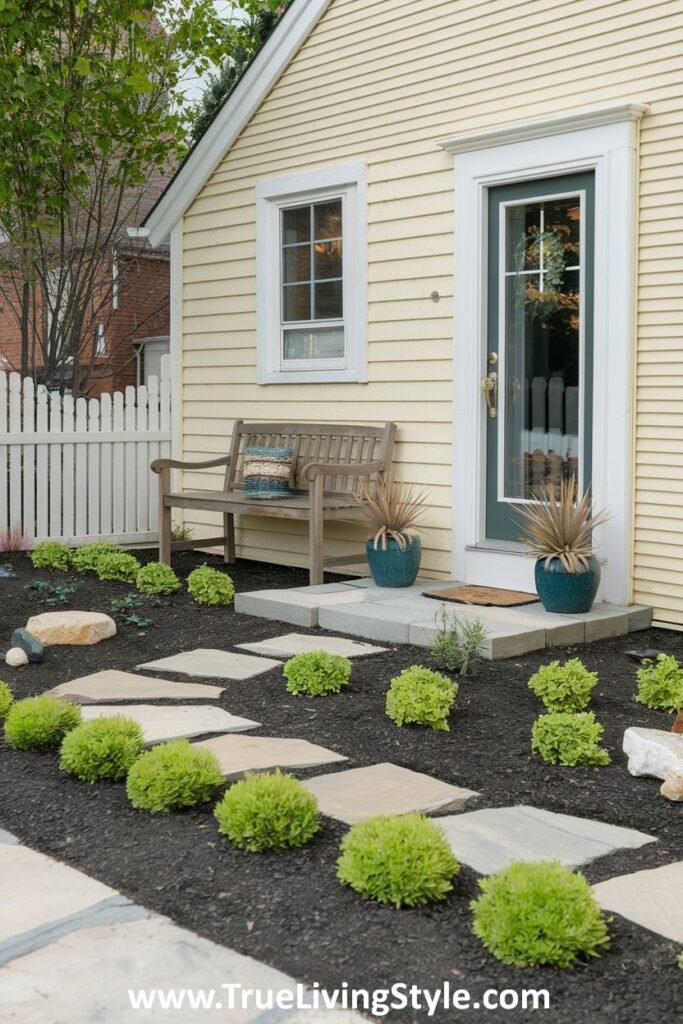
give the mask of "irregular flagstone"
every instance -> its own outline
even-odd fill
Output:
[[[88,720],[115,715],[124,715],[137,721],[142,728],[146,746],[165,741],[221,732],[239,732],[259,727],[260,723],[236,716],[220,708],[198,705],[166,706],[143,705],[109,706],[98,705],[82,708],[83,720]]]
[[[623,750],[628,756],[628,770],[632,776],[648,776],[664,779],[669,771],[676,769],[683,769],[683,734],[677,734],[661,730],[631,727],[625,730],[623,741]]]
[[[47,612],[31,617],[26,625],[26,631],[46,646],[63,645],[93,645],[116,634],[117,628],[113,618],[102,613],[71,610]]]
[[[528,806],[479,809],[459,815],[440,818],[438,823],[444,830],[457,859],[482,874],[494,873],[515,861],[559,860],[565,866],[574,867],[623,848],[636,849],[648,843],[656,841],[655,837],[634,830]]]
[[[54,696],[67,698],[82,704],[117,701],[176,699],[217,699],[223,691],[223,687],[192,683],[182,683],[112,670],[106,670],[60,684],[48,692]]]
[[[316,796],[321,813],[352,825],[379,814],[398,815],[413,812],[431,813],[440,810],[460,810],[469,798],[479,795],[471,790],[451,785],[426,775],[389,763],[379,764],[315,777],[303,783]]]
[[[140,670],[159,670],[197,677],[236,680],[244,680],[266,672],[275,667],[281,668],[280,662],[216,649],[196,649],[136,666]]]
[[[345,756],[302,739],[229,735],[202,741],[193,745],[209,749],[216,755],[225,778],[239,777],[250,771],[265,771],[277,768],[286,769],[311,767],[348,760]]]
[[[683,943],[683,861],[612,878],[594,886],[594,894],[603,909],[617,913],[639,925],[678,943]]]
[[[350,658],[365,656],[383,652],[387,649],[340,637],[328,636],[313,636],[295,633],[285,635],[250,643],[236,644],[239,648],[249,650],[258,654],[267,655],[276,658],[287,658],[303,653],[312,651],[323,650],[331,654],[339,655]]]

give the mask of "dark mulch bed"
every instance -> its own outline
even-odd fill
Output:
[[[447,901],[430,909],[397,911],[363,901],[335,879],[335,861],[343,827],[328,821],[310,847],[282,855],[251,855],[237,852],[218,834],[209,808],[170,816],[152,816],[130,809],[122,785],[83,786],[59,771],[54,756],[13,752],[0,743],[0,824],[32,846],[81,869],[204,936],[265,961],[310,983],[378,988],[400,981],[436,989],[446,980],[479,998],[486,989],[544,988],[550,992],[551,1009],[540,1016],[553,1024],[576,1024],[580,1020],[636,1024],[674,1020],[683,1000],[683,973],[675,964],[675,945],[616,917],[612,925],[612,949],[601,958],[570,971],[512,969],[492,959],[471,933],[468,902],[476,893],[476,875],[463,868]],[[614,763],[601,769],[553,768],[529,756],[530,727],[541,706],[526,688],[527,678],[549,655],[542,652],[505,662],[485,663],[462,682],[450,734],[397,728],[384,714],[384,695],[390,678],[403,667],[426,660],[426,651],[403,646],[355,663],[350,687],[341,695],[315,701],[287,695],[280,670],[226,686],[221,705],[263,723],[261,733],[305,738],[345,753],[350,767],[389,760],[482,793],[468,808],[523,803],[607,821],[657,835],[657,843],[597,860],[585,872],[591,882],[683,858],[682,808],[659,797],[657,781],[630,778],[620,748],[624,729],[630,725],[669,728],[670,718],[632,702],[636,668],[622,653],[634,644],[661,647],[683,657],[683,635],[653,629],[636,635],[558,651],[561,657],[579,654],[601,677],[594,706]],[[92,648],[51,648],[43,665],[2,672],[19,697],[38,693],[69,678],[105,668],[133,669],[137,663],[200,645],[222,647],[292,631],[291,626],[233,614],[233,610],[199,609],[184,593],[149,609],[155,624],[142,630],[123,625],[117,638]],[[39,607],[35,594],[25,588],[35,575],[24,555],[11,558],[20,579],[0,582],[0,644]],[[304,572],[243,561],[231,571],[238,590],[305,585]],[[88,576],[74,601],[77,607],[109,612],[111,600],[131,590],[123,584],[102,584]],[[531,1011],[482,1011],[466,1014],[438,1011],[433,1019],[441,1024],[480,1015],[490,1021],[528,1021]],[[198,563],[195,555],[178,556],[175,567],[184,575]],[[424,1020],[427,1014],[407,1011],[389,1019]]]

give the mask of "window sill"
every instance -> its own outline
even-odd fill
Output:
[[[323,383],[366,383],[366,379],[358,369],[334,370],[326,369],[318,370],[295,370],[291,371],[275,370],[259,372],[257,380],[258,385],[281,384],[279,385],[310,383],[318,384]]]

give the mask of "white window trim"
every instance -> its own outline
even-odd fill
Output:
[[[633,478],[633,375],[635,323],[638,122],[648,106],[640,103],[627,103],[566,113],[539,121],[531,121],[459,136],[438,143],[455,156],[454,365],[454,430],[453,481],[454,577],[462,581],[533,590],[533,560],[522,557],[518,545],[485,541],[485,413],[480,386],[486,364],[486,234],[488,189],[492,186],[589,170],[595,173],[595,275],[593,389],[593,493],[596,507],[608,506],[613,516],[608,525],[596,532],[597,554],[604,566],[600,599],[627,604],[632,598]]]
[[[256,182],[256,199],[257,380],[259,384],[347,382],[367,382],[366,338],[367,330],[366,172],[363,161],[350,164],[316,169]],[[310,201],[314,202],[329,195],[344,196],[343,227],[344,265],[343,273],[345,351],[344,360],[330,360],[326,367],[318,360],[302,366],[302,361],[292,361],[290,369],[282,368],[280,316],[280,211],[283,206]]]

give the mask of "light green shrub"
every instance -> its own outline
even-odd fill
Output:
[[[102,553],[98,560],[96,571],[99,579],[103,581],[107,580],[134,583],[140,568],[140,563],[133,555],[123,552]]]
[[[43,695],[15,702],[8,712],[4,727],[6,740],[9,746],[21,750],[39,750],[59,747],[66,734],[81,722],[81,709],[70,702],[47,695]]]
[[[117,781],[126,777],[131,766],[144,749],[144,739],[139,723],[122,715],[98,718],[82,723],[66,734],[60,747],[60,767],[82,781],[92,783],[102,779]]]
[[[582,711],[590,702],[592,692],[598,681],[597,672],[590,672],[578,658],[568,660],[562,665],[556,660],[542,666],[530,677],[528,685],[550,712],[573,712]]]
[[[440,731],[449,731],[448,717],[458,691],[458,684],[444,676],[425,667],[414,665],[393,678],[386,699],[386,713],[398,726],[409,725],[425,726]]]
[[[72,554],[72,563],[77,572],[82,573],[89,571],[97,572],[99,565],[100,559],[104,556],[116,553],[123,553],[123,549],[117,545],[110,542],[103,541],[99,542],[94,542],[82,545],[75,549]]]
[[[408,814],[401,816],[377,816],[353,826],[342,840],[337,868],[338,878],[365,898],[392,905],[414,907],[441,900],[453,889],[452,880],[459,870],[459,865],[442,830],[438,824],[419,814]]]
[[[30,554],[31,560],[34,568],[68,572],[71,562],[71,556],[70,549],[65,545],[57,541],[43,541],[36,545]]]
[[[683,669],[674,656],[659,654],[655,663],[651,662],[637,671],[638,689],[635,699],[649,708],[667,711],[671,713],[676,713],[683,708]]]
[[[127,796],[134,807],[156,813],[166,813],[175,809],[195,806],[210,800],[224,780],[217,759],[211,751],[191,745],[188,740],[177,740],[159,745],[145,752],[133,763],[127,778]]]
[[[531,751],[537,753],[548,763],[569,766],[603,766],[609,764],[611,759],[607,751],[599,746],[604,729],[596,720],[592,712],[573,713],[563,712],[554,712],[541,716],[533,723]]]
[[[188,577],[187,586],[188,591],[196,603],[211,606],[226,606],[232,603],[235,592],[233,581],[229,575],[204,564],[191,572]]]
[[[521,967],[533,967],[545,965],[562,968],[571,967],[579,957],[598,956],[610,944],[607,927],[600,908],[585,877],[566,868],[556,861],[532,863],[517,862],[491,876],[477,880],[483,893],[470,904],[473,912],[473,930],[493,956],[504,963]]]
[[[350,659],[320,650],[308,652],[297,655],[286,662],[283,668],[283,672],[287,680],[286,690],[295,695],[306,695],[311,697],[340,692],[342,688],[348,684],[352,668]]]
[[[140,567],[135,580],[137,589],[145,594],[171,594],[180,589],[181,583],[171,566],[158,562],[153,562]]]
[[[273,774],[255,774],[233,784],[215,807],[214,814],[219,823],[219,830],[236,846],[249,852],[278,851],[307,844],[319,829],[320,824],[316,799],[295,777],[277,771]]]
[[[0,681],[0,721],[4,721],[14,701],[14,698],[9,686],[4,681]]]

